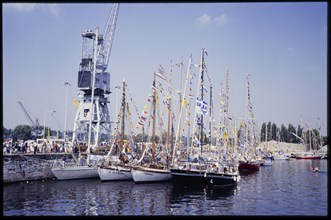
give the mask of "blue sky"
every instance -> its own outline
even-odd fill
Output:
[[[228,64],[230,77],[230,110],[234,116],[239,118],[246,116],[246,75],[250,74],[251,94],[254,114],[260,126],[264,122],[275,122],[279,128],[282,123],[286,126],[290,123],[296,127],[300,124],[301,115],[304,122],[310,124],[312,128],[318,128],[316,117],[320,118],[322,135],[326,135],[327,121],[327,2],[304,2],[296,3],[121,3],[108,70],[111,74],[111,87],[114,92],[110,96],[111,100],[112,114],[114,114],[116,95],[114,87],[121,84],[124,77],[134,97],[138,110],[142,111],[152,80],[153,73],[160,63],[169,75],[170,62],[179,63],[182,57],[186,68],[190,52],[195,63],[199,62],[202,46],[209,52],[205,61],[214,86],[213,94],[219,94],[219,83],[225,84],[225,71]],[[67,81],[71,82],[68,92],[67,128],[72,130],[76,109],[72,101],[77,95],[78,69],[81,57],[81,34],[82,30],[99,28],[102,34],[113,3],[30,4],[2,4],[3,12],[3,126],[14,129],[16,125],[29,123],[17,101],[22,102],[33,119],[38,118],[40,123],[49,126],[53,129],[63,129],[65,109],[65,88],[62,82]],[[174,90],[178,90],[180,70],[175,68],[173,74]],[[56,111],[54,120],[50,111]],[[218,97],[213,101],[218,103]]]

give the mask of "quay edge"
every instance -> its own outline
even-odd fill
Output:
[[[30,181],[48,179],[52,179],[56,177],[51,173],[51,169],[55,160],[65,157],[69,158],[73,157],[68,153],[47,153],[43,154],[38,153],[38,154],[2,154],[3,160],[3,183],[10,183],[26,181]]]

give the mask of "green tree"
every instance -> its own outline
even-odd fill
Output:
[[[287,142],[287,129],[282,123],[280,133],[280,141],[283,142]]]
[[[292,143],[296,143],[296,138],[292,133],[296,134],[296,130],[294,126],[293,126],[290,122],[288,126],[287,137],[287,142]]]
[[[13,135],[13,130],[12,129],[8,129],[4,127],[3,128],[3,134],[4,138],[9,137]]]
[[[272,127],[271,132],[271,139],[273,140],[277,140],[277,127],[275,123],[272,123],[271,129]]]
[[[264,122],[261,127],[261,132],[260,136],[261,138],[261,142],[267,141],[266,140],[266,136],[265,138],[266,130],[266,123]]]
[[[302,133],[303,129],[300,124],[299,126],[298,124],[297,132],[297,136],[301,137],[302,139],[303,135],[302,137],[303,134]],[[295,139],[297,140],[296,143],[300,143],[303,141],[298,138]]]
[[[23,140],[27,140],[32,139],[31,130],[32,132],[31,126],[27,125],[19,125],[15,127],[14,132],[13,132],[17,139]]]
[[[267,141],[270,141],[272,139],[271,130],[272,126],[271,128],[271,122],[268,122],[267,127],[267,133],[268,131],[267,136]]]

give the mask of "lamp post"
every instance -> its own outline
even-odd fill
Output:
[[[64,125],[64,131],[63,133],[64,141],[66,141],[66,126],[67,122],[66,124],[67,110],[67,102],[68,90],[68,86],[72,85],[67,81],[63,83],[65,84],[64,85],[66,89],[65,104],[65,110]]]
[[[57,112],[54,110],[51,111],[47,110],[49,111],[44,110],[44,126],[43,135],[43,139],[46,139],[46,115],[47,111],[49,114],[50,112],[53,117],[53,113]]]
[[[58,124],[58,120],[56,119],[55,115],[53,114],[57,112],[54,110],[51,112],[51,116],[57,121]],[[57,135],[56,135],[56,138],[58,139],[58,129],[56,130],[57,131],[56,133]],[[59,126],[59,125],[58,126]],[[59,127],[60,128],[60,127]]]

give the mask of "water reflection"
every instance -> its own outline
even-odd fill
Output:
[[[237,185],[225,187],[218,187],[210,188],[202,186],[192,186],[173,184],[172,187],[170,201],[173,215],[219,215],[223,210],[227,210],[232,209],[234,204],[230,201],[232,196],[236,195],[238,189]]]
[[[312,161],[300,160],[291,160],[287,161],[275,161],[272,166],[261,168],[258,172],[246,175],[242,174],[241,179],[237,186],[222,188],[189,187],[167,183],[136,184],[132,181],[112,182],[102,182],[98,179],[61,181],[53,180],[7,184],[3,186],[3,212],[5,216],[21,215],[28,216],[45,216],[49,215],[70,216],[87,216],[104,215],[108,216],[129,215],[210,215],[313,215],[327,215],[328,200],[327,171],[327,161],[314,161],[321,171],[316,173],[311,171]]]

